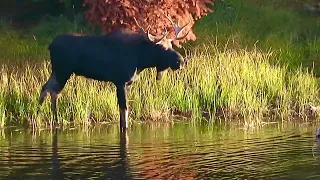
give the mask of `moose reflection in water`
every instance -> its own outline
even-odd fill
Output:
[[[92,171],[84,173],[84,174],[80,173],[76,175],[70,175],[70,171],[77,171],[70,168],[62,168],[60,164],[63,164],[63,159],[59,158],[58,135],[56,127],[53,131],[52,142],[52,179],[60,179],[71,178],[76,177],[81,179],[85,178],[86,179],[96,175],[92,175],[96,172],[100,172],[99,178],[108,179],[132,179],[128,163],[127,155],[128,143],[128,137],[127,132],[120,132],[119,150],[118,159],[110,163],[106,163],[100,167],[92,169]],[[93,158],[92,161],[96,161]]]
[[[72,142],[77,142],[74,136],[68,137],[74,139],[67,142],[67,146],[65,140],[68,139],[65,130],[54,129],[42,131],[38,136],[35,132],[32,136],[25,134],[22,139],[16,136],[20,132],[8,132],[6,139],[2,139],[0,143],[5,141],[9,144],[5,145],[1,144],[0,155],[1,155],[0,162],[0,179],[7,177],[11,179],[86,179],[92,177],[96,177],[104,179],[131,179],[131,172],[128,163],[127,153],[129,140],[127,132],[120,132],[120,136],[113,135],[112,143],[106,142],[99,145],[77,144],[79,143],[72,144]]]
[[[63,172],[60,167],[60,161],[58,153],[58,141],[57,128],[55,128],[53,129],[52,142],[52,179],[64,179]]]
[[[52,175],[53,179],[74,178],[78,178],[82,179],[84,178],[95,177],[105,179],[134,179],[134,175],[138,176],[136,172],[132,173],[131,167],[133,167],[133,163],[129,164],[128,152],[129,150],[129,138],[128,133],[131,131],[120,132],[119,141],[119,146],[117,155],[117,159],[112,161],[111,163],[102,163],[100,167],[98,166],[91,169],[93,167],[84,167],[85,171],[86,172],[77,174],[78,175],[73,174],[69,176],[66,174],[70,174],[70,171],[76,171],[70,168],[62,168],[63,160],[59,160],[59,150],[58,145],[57,130],[55,130],[53,134],[52,147],[53,152],[52,163],[53,168]],[[191,159],[184,158],[183,156],[178,156],[171,159],[172,160],[165,161],[161,160],[166,157],[160,153],[164,152],[168,153],[169,149],[160,149],[156,150],[158,155],[154,156],[154,152],[150,151],[141,151],[139,157],[145,164],[141,167],[135,167],[134,171],[139,171],[138,175],[144,179],[151,179],[155,177],[167,179],[168,177],[181,179],[188,178],[193,178],[197,176],[197,173],[188,165],[192,165]],[[136,161],[136,157],[130,157],[135,161]],[[156,143],[151,146],[157,147],[157,143]],[[99,175],[95,174],[99,171]],[[106,155],[101,154],[101,157]],[[93,162],[97,159],[92,159]],[[87,163],[90,160],[86,160]],[[104,159],[104,157],[100,158]]]

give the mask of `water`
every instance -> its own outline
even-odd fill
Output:
[[[244,129],[240,126],[230,125],[198,125],[182,123],[176,124],[154,124],[134,125],[127,134],[119,134],[117,125],[109,125],[87,129],[71,129],[54,131],[46,130],[26,130],[12,129],[0,130],[0,179],[320,179],[320,139],[318,143],[315,137],[316,128],[320,126],[313,124],[277,124],[267,125],[261,128],[249,129]]]

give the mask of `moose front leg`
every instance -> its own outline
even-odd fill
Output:
[[[157,72],[156,76],[156,80],[161,80],[163,75],[163,72]]]
[[[166,69],[165,68],[157,67],[156,70],[157,71],[156,76],[156,80],[161,80],[163,76],[163,72],[164,73]]]
[[[118,102],[120,113],[120,128],[121,132],[126,131],[126,130],[128,127],[128,113],[127,98],[126,85],[124,84],[120,85],[117,85],[117,96]]]

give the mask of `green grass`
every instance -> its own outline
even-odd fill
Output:
[[[318,17],[310,15],[304,11],[302,5],[298,2],[287,0],[270,1],[244,0],[227,0],[229,1],[217,2],[214,7],[215,12],[201,19],[194,28],[197,36],[197,41],[190,43],[193,45],[218,39],[217,45],[224,49],[225,44],[230,45],[226,48],[238,49],[249,48],[258,48],[264,51],[272,50],[278,56],[275,63],[279,62],[291,69],[299,68],[302,65],[310,68],[314,67],[314,73],[320,76],[320,22]]]
[[[192,120],[209,119],[243,123],[247,125],[258,124],[267,121],[305,119],[315,117],[309,112],[310,105],[319,105],[319,84],[311,68],[305,68],[312,59],[317,59],[318,46],[319,42],[316,36],[319,31],[316,23],[313,27],[311,22],[304,22],[302,18],[298,13],[263,5],[258,6],[246,1],[229,0],[215,4],[217,11],[202,19],[195,27],[198,41],[191,43],[192,47],[189,54],[190,62],[185,70],[177,72],[168,71],[161,81],[155,81],[155,70],[147,70],[142,73],[138,81],[134,83],[128,95],[130,110],[130,119],[137,121],[170,121],[176,118],[171,115],[191,116]],[[39,90],[49,76],[49,58],[47,45],[56,34],[75,31],[89,33],[93,32],[78,17],[75,22],[62,18],[50,18],[31,29],[26,33],[13,30],[6,22],[2,21],[1,25],[0,48],[0,61],[2,65],[0,72],[0,126],[8,126],[13,125],[42,127],[47,125],[51,117],[49,97],[40,109],[37,115]],[[72,76],[60,96],[58,106],[61,123],[68,126],[87,125],[94,122],[109,122],[118,121],[118,110],[114,86],[110,83],[103,83],[81,77]],[[302,35],[306,39],[299,39]]]

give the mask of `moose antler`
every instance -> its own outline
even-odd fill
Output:
[[[140,26],[135,17],[133,17],[137,26],[138,26],[140,34],[141,33],[147,33],[144,29],[144,28]],[[150,26],[148,24],[147,30],[149,30]]]
[[[167,15],[165,15],[166,17],[171,23],[174,29],[175,33],[175,37],[167,40],[170,42],[171,42],[175,40],[181,40],[188,36],[189,33],[191,29],[189,29],[189,31],[183,36],[179,37],[179,36],[181,33],[186,27],[187,26],[189,25],[191,21],[189,19],[188,23],[181,27],[179,27],[179,19],[176,25],[175,23],[174,23],[171,18]]]
[[[147,27],[147,30],[146,30],[140,26],[135,17],[134,18],[135,22],[139,29],[139,33],[143,34],[145,36],[151,41],[156,42],[154,43],[159,44],[161,43],[166,49],[171,48],[172,48],[172,41],[177,40],[181,40],[188,36],[189,33],[191,29],[184,35],[180,37],[179,36],[184,29],[189,25],[191,21],[189,19],[189,22],[183,26],[181,28],[179,25],[179,19],[177,24],[175,24],[171,19],[171,18],[163,13],[163,14],[171,23],[174,29],[175,35],[175,37],[173,38],[166,38],[169,33],[165,27],[165,31],[163,35],[157,36],[150,34],[150,26]]]
[[[139,29],[139,33],[143,34],[151,41],[155,42],[157,44],[163,40],[167,36],[169,32],[168,33],[167,29],[165,29],[165,33],[163,35],[157,36],[151,34],[150,31],[150,27],[148,24],[147,31],[143,28],[140,26],[135,17],[133,17],[135,21],[135,22]]]

